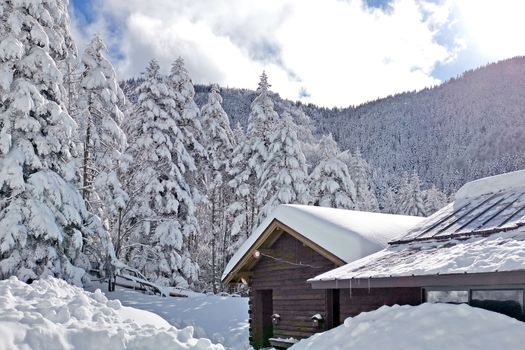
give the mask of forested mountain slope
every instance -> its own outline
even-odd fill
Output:
[[[381,178],[391,184],[396,184],[405,172],[417,172],[427,187],[433,184],[449,193],[453,192],[465,182],[477,178],[522,168],[525,164],[525,57],[516,57],[467,72],[456,78],[435,87],[416,92],[404,93],[371,102],[355,107],[326,109],[312,105],[303,105],[304,111],[312,118],[319,134],[333,133],[341,149],[360,149],[365,159],[376,168],[381,170]],[[223,88],[224,108],[234,125],[238,122],[245,126],[255,92],[247,89]],[[195,99],[199,106],[205,103],[210,86],[197,85]],[[123,83],[125,91],[133,101],[132,91],[136,81],[132,80]],[[275,94],[276,110],[280,112],[284,103],[295,103],[290,101],[284,101]]]

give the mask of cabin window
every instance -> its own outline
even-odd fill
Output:
[[[426,290],[426,301],[430,303],[450,303],[454,304],[469,303],[469,292],[466,290]]]
[[[471,292],[471,305],[474,306],[504,314],[517,319],[523,320],[525,319],[524,308],[524,291],[520,289],[496,290],[477,290],[473,289]]]

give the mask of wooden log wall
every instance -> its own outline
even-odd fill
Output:
[[[340,315],[342,321],[348,317],[353,317],[363,312],[373,311],[384,305],[418,305],[423,302],[422,295],[422,289],[417,287],[415,288],[412,287],[408,288],[373,288],[369,290],[366,288],[353,288],[350,293],[350,289],[339,289],[340,307]]]
[[[252,271],[250,282],[250,340],[255,349],[268,344],[262,344],[261,335],[263,327],[261,298],[257,296],[258,291],[271,290],[273,298],[273,310],[271,314],[275,313],[281,316],[280,323],[273,327],[273,338],[288,338],[292,337],[298,339],[308,337],[317,332],[325,330],[327,326],[326,321],[322,329],[313,329],[311,317],[316,314],[321,314],[325,319],[329,316],[327,312],[327,290],[314,290],[306,280],[336,267],[335,264],[284,232],[265,254],[272,254],[273,258],[262,256]]]

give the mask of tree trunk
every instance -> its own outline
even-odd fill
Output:
[[[215,294],[217,293],[216,272],[217,268],[217,264],[216,259],[217,261],[216,251],[217,247],[216,222],[215,215],[216,217],[216,210],[215,206],[216,198],[216,188],[214,188],[212,194],[212,202],[211,221],[212,243],[212,281],[213,293]]]

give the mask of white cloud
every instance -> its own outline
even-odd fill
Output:
[[[83,32],[91,33],[97,30],[107,37],[109,25],[120,27],[118,35],[109,38],[111,44],[119,46],[122,56],[115,66],[123,77],[133,76],[141,72],[151,58],[156,57],[166,69],[177,56],[183,56],[196,82],[215,82],[229,86],[255,88],[261,69],[267,69],[274,90],[286,98],[297,99],[301,90],[306,90],[309,94],[306,101],[328,106],[346,106],[407,90],[419,89],[440,82],[431,76],[434,67],[451,59],[456,52],[436,42],[436,34],[449,20],[449,6],[413,0],[394,0],[386,10],[372,9],[365,6],[362,0],[204,0],[97,0],[98,20]]]
[[[525,2],[518,0],[455,0],[453,10],[458,20],[459,31],[463,40],[466,44],[466,48],[476,52],[491,61],[502,59],[525,54],[525,41],[522,36],[525,32],[525,21],[523,17],[525,13]]]

